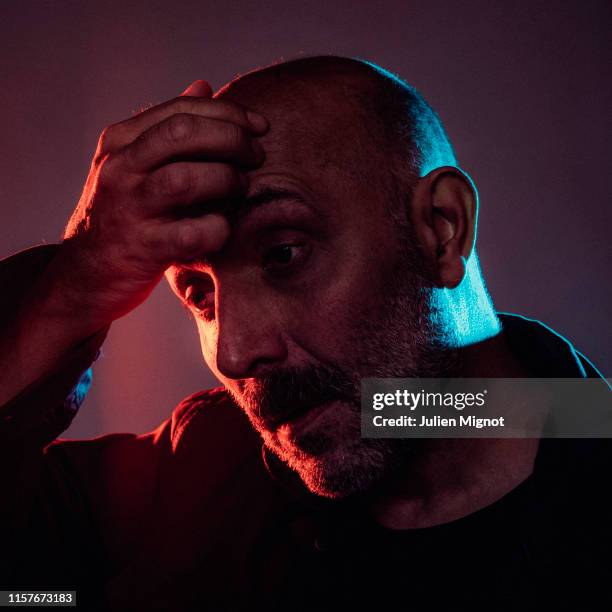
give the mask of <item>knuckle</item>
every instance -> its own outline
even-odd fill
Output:
[[[183,142],[190,139],[193,135],[195,130],[195,124],[194,117],[185,113],[180,113],[172,116],[165,122],[165,137],[172,142]]]
[[[107,154],[100,162],[100,167],[98,173],[98,178],[97,183],[99,188],[106,190],[115,183],[115,178],[117,162],[117,156],[112,154]]]
[[[184,168],[177,166],[170,166],[158,171],[157,186],[164,194],[172,196],[183,194],[187,192],[191,189],[192,181],[191,173]]]
[[[140,177],[124,170],[123,152],[108,154],[98,169],[96,174],[92,176],[92,188],[98,193],[113,198],[113,200],[118,197],[134,197],[137,193],[141,181]]]
[[[139,236],[142,247],[151,251],[160,252],[165,246],[159,231],[155,228],[145,226],[140,231]]]
[[[121,149],[115,157],[117,161],[129,169],[137,167],[138,156],[141,154],[142,150],[147,148],[148,144],[148,135],[145,133],[138,136],[129,144]]]
[[[108,152],[110,149],[110,145],[112,141],[113,131],[113,126],[108,126],[103,129],[100,135],[98,145],[100,149]]]
[[[244,129],[236,124],[226,124],[224,131],[225,144],[231,149],[240,149],[248,145],[248,140]]]
[[[179,253],[183,255],[189,255],[196,252],[200,244],[200,237],[198,229],[192,225],[187,223],[181,223],[173,228],[174,232],[173,241]]]
[[[114,135],[113,126],[109,126],[104,128],[100,135],[98,142],[94,160],[95,163],[100,163],[113,151]]]
[[[103,152],[97,149],[92,161],[90,172],[96,172],[100,173],[104,168],[108,161],[110,154]]]

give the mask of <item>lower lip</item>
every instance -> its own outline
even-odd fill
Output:
[[[277,429],[277,434],[281,437],[293,438],[306,430],[314,424],[324,412],[333,405],[338,403],[337,400],[320,404],[310,409],[303,414],[280,425]]]

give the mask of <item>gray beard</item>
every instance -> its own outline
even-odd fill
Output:
[[[343,374],[352,389],[352,400],[345,402],[341,410],[325,418],[323,423],[303,436],[288,449],[254,416],[253,406],[257,406],[257,391],[250,394],[248,388],[240,395],[234,394],[235,399],[243,408],[262,437],[265,445],[298,474],[311,492],[328,498],[342,498],[365,493],[381,482],[407,470],[420,455],[423,447],[422,441],[407,439],[367,439],[361,437],[360,387],[362,377],[387,378],[443,377],[452,375],[458,360],[452,341],[438,323],[442,318],[438,316],[433,305],[432,292],[421,273],[423,268],[417,253],[404,254],[401,267],[389,276],[393,279],[388,285],[385,298],[375,317],[364,313],[364,317],[357,317],[349,337],[348,351],[352,356],[348,364],[342,364]]]
[[[423,441],[414,439],[374,439],[361,437],[361,408],[359,402],[351,403],[342,423],[330,423],[300,440],[300,447],[292,456],[269,439],[270,447],[298,473],[311,492],[330,498],[342,498],[365,493],[383,481],[405,473],[424,450]],[[396,295],[381,320],[361,326],[358,332],[362,343],[367,338],[367,352],[359,358],[360,373],[352,377],[358,398],[362,377],[385,378],[439,378],[452,375],[457,363],[456,351],[449,349],[446,337],[433,327],[436,317],[430,306],[428,291],[421,286],[412,288],[419,293],[418,298],[413,291]]]

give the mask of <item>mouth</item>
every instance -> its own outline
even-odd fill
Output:
[[[311,407],[288,419],[283,422],[276,427],[276,434],[281,439],[292,440],[296,440],[314,426],[314,425],[327,411],[336,407],[340,402],[336,400],[332,401],[327,401]]]
[[[327,397],[321,397],[317,400],[306,402],[294,402],[288,401],[281,406],[277,406],[274,411],[265,411],[269,414],[262,419],[264,427],[270,431],[275,431],[285,424],[298,422],[324,404],[330,403],[334,399]]]

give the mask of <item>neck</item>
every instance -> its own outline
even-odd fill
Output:
[[[465,275],[461,283],[453,289],[443,288],[434,289],[431,296],[431,314],[435,327],[442,332],[448,345],[453,348],[466,348],[481,343],[499,334],[501,330],[501,326],[483,279],[477,255],[475,251],[467,261]]]
[[[381,525],[394,529],[410,529],[428,527],[459,519],[493,503],[508,493],[531,475],[538,448],[538,439],[483,438],[479,439],[426,439],[421,458],[401,477],[386,483],[369,497],[367,504],[370,512]],[[526,378],[530,375],[511,352],[502,332],[483,341],[458,348],[458,377],[499,378]]]

